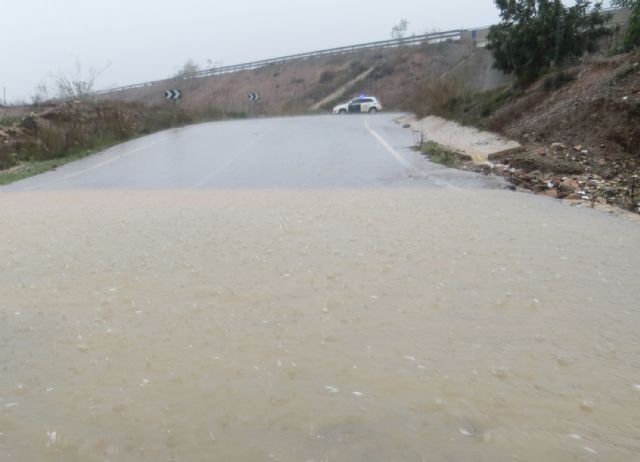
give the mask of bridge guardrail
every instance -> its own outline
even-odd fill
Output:
[[[218,67],[201,70],[180,78],[189,79],[219,75],[247,70],[254,70],[271,65],[282,64],[293,61],[328,55],[339,55],[367,49],[382,49],[418,45],[426,43],[437,43],[452,40],[460,40],[466,31],[461,29],[409,37],[405,38],[371,42],[362,44],[334,48],[311,52],[290,55],[240,64]],[[100,90],[93,92],[97,95],[119,92],[158,84],[174,80],[177,78],[166,78],[157,80]]]

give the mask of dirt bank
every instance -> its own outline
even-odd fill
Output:
[[[637,177],[640,173],[640,53],[632,53],[611,58],[590,58],[581,64],[543,78],[524,91],[507,88],[497,92],[475,95],[455,101],[448,107],[451,117],[464,123],[482,127],[519,142],[523,149],[490,154],[484,167],[465,163],[464,168],[506,176],[516,186],[549,196],[579,202],[583,201],[605,203],[636,211],[640,210],[640,182]]]

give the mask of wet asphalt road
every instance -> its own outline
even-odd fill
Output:
[[[64,166],[54,171],[18,182],[0,189],[6,191],[92,189],[216,189],[396,187],[441,188],[499,188],[503,185],[497,180],[434,165],[410,148],[416,143],[414,134],[394,121],[400,114],[380,114],[373,116],[314,116],[215,122],[168,130],[121,144],[96,155]]]

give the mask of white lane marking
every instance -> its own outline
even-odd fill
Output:
[[[31,190],[43,188],[53,185],[84,174],[97,169],[128,156],[146,149],[169,139],[171,137],[163,137],[163,138],[131,150],[113,157],[87,168],[67,175],[49,182],[28,188],[25,190]]]
[[[376,131],[372,129],[366,120],[364,124],[367,129],[377,140],[392,156],[392,157],[402,165],[422,175],[425,174],[410,163],[399,153],[380,135]],[[461,188],[455,186],[445,181],[429,176],[428,179],[434,183],[438,186],[445,187],[452,189],[460,190]]]
[[[399,163],[405,167],[415,170],[418,170],[412,165],[393,148],[387,141],[368,125],[370,124],[366,120],[364,124],[367,129],[378,141],[393,158]]]
[[[265,136],[267,132],[263,132],[246,145],[234,155],[221,165],[216,168],[209,173],[206,177],[193,184],[194,188],[202,187],[217,175],[223,171],[227,168],[240,157],[245,154],[254,146]]]

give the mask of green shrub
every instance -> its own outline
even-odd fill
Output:
[[[640,46],[640,0],[613,0],[612,5],[619,7],[631,8],[631,14],[627,30],[621,46],[621,51],[629,51]]]
[[[565,7],[561,0],[494,0],[500,11],[501,23],[490,28],[487,48],[491,50],[495,59],[495,66],[507,73],[514,74],[521,85],[526,86],[551,69],[573,58],[578,58],[589,52],[593,52],[597,50],[600,39],[610,34],[611,30],[605,26],[611,15],[601,14],[601,3],[596,3],[592,6],[591,0],[576,0],[575,6]]]
[[[433,141],[429,141],[422,146],[421,150],[432,162],[447,166],[448,167],[457,167],[470,160],[470,157],[466,155],[449,149]]]

